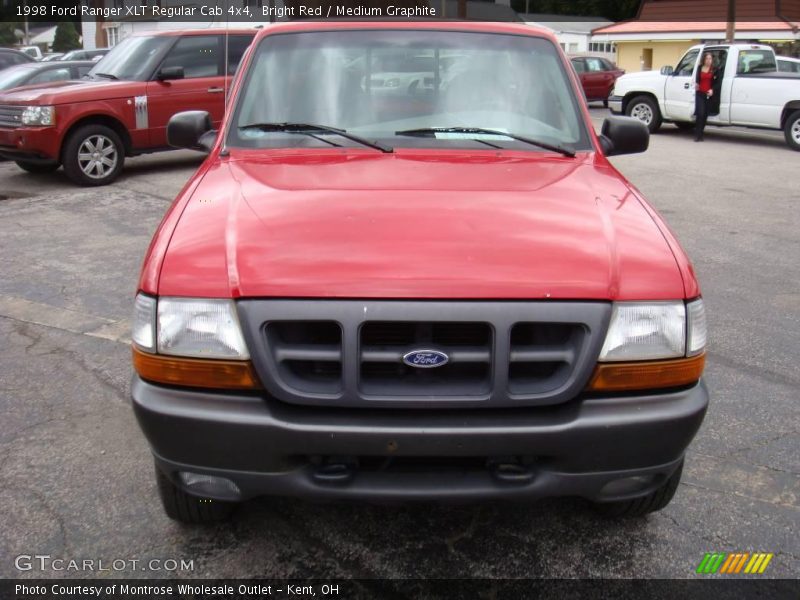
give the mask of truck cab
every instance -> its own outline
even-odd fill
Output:
[[[242,56],[255,35],[255,30],[206,30],[180,31],[131,36],[123,41],[93,67],[84,80],[34,86],[0,94],[0,156],[13,160],[23,169],[35,173],[55,171],[62,165],[67,176],[79,185],[96,186],[112,183],[122,171],[125,157],[169,149],[166,139],[166,125],[172,115],[183,110],[203,110],[209,113],[214,123],[219,124],[224,114],[226,90]]]

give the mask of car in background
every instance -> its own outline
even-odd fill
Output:
[[[22,64],[35,62],[35,59],[29,55],[14,49],[4,48],[0,48],[0,71],[12,66]]]
[[[30,56],[35,60],[41,60],[44,56],[41,50],[38,46],[33,45],[31,46],[26,46],[19,48],[20,51]]]
[[[80,79],[89,73],[95,64],[91,61],[70,61],[66,62],[35,62],[22,64],[7,68],[0,73],[0,92],[24,86]]]
[[[777,67],[779,72],[786,73],[795,73],[800,74],[800,59],[791,57],[777,56]]]
[[[111,50],[107,48],[99,48],[101,49],[87,50],[81,50],[83,49],[69,51],[58,59],[56,60],[63,61],[84,60],[88,60],[96,62],[102,58]]]
[[[241,59],[256,33],[254,29],[160,31],[127,37],[91,69],[82,81],[63,81],[0,92],[0,156],[15,161],[20,168],[33,173],[53,172],[63,165],[65,174],[78,185],[93,186],[110,184],[121,173],[126,157],[170,149],[166,137],[167,122],[177,111],[198,110],[209,112],[215,125],[221,122],[225,109],[226,91]]]
[[[48,52],[50,53],[45,53],[44,57],[42,58],[42,62],[48,62],[56,60],[59,60],[63,55],[64,57],[64,53],[58,52]]]
[[[587,101],[602,101],[606,108],[608,105],[608,99],[616,81],[625,71],[619,68],[611,61],[603,57],[585,56],[571,57],[571,62],[581,82]]]

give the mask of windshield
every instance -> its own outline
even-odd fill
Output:
[[[296,135],[273,128],[246,127],[258,124],[302,123],[335,127],[365,138],[383,141],[393,147],[411,146],[487,148],[486,141],[498,147],[542,151],[539,147],[495,133],[480,133],[476,129],[499,131],[577,150],[592,148],[576,100],[556,47],[544,38],[498,34],[415,30],[368,30],[279,34],[265,37],[257,48],[238,100],[228,138],[228,146],[250,147],[323,146],[330,140],[342,145],[353,145],[340,137]]]
[[[93,78],[114,78],[122,80],[142,81],[148,79],[167,46],[174,41],[174,38],[162,36],[144,37],[129,37],[117,45],[107,54],[95,64],[88,75]]]
[[[29,77],[35,72],[28,67],[24,66],[14,66],[0,72],[0,90],[8,90],[21,85]]]

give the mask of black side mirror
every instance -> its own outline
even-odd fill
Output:
[[[646,125],[639,120],[631,117],[610,117],[605,119],[601,130],[600,141],[604,154],[608,156],[638,153],[646,151],[649,145],[649,131]]]
[[[173,67],[166,67],[159,70],[156,76],[158,81],[177,80],[184,79],[185,75],[183,67],[179,66]]]
[[[183,148],[197,150],[210,153],[216,139],[216,132],[212,128],[212,122],[209,113],[205,111],[184,111],[171,116],[167,126],[167,140],[169,145],[178,148]]]
[[[671,66],[663,66],[660,71],[661,75],[669,76],[673,75],[674,71],[673,67]]]

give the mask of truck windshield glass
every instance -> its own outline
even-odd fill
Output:
[[[149,77],[162,55],[165,48],[175,40],[171,37],[162,36],[142,37],[129,37],[117,45],[91,69],[87,76],[93,79],[113,79],[139,81],[145,80]]]
[[[316,137],[246,126],[256,123],[310,123],[338,128],[371,140],[380,140],[391,147],[416,146],[486,148],[485,140],[498,147],[542,152],[543,148],[520,141],[520,137],[531,138],[549,145],[577,150],[592,148],[567,73],[555,46],[545,38],[497,34],[411,30],[368,30],[282,34],[265,37],[256,50],[239,97],[228,137],[228,146],[258,148],[327,145]],[[429,129],[430,135],[400,135],[405,131]],[[506,132],[518,138],[500,136],[495,132]],[[337,143],[348,143],[339,137]]]

